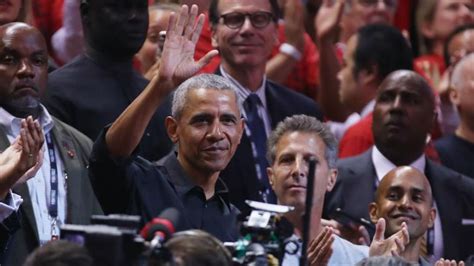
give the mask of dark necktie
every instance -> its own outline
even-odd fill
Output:
[[[258,114],[258,106],[262,103],[257,95],[252,93],[247,98],[244,103],[244,108],[246,112],[246,123],[250,131],[251,135],[250,139],[254,145],[256,150],[256,154],[255,161],[261,187],[260,192],[263,201],[270,203],[276,203],[276,198],[270,186],[267,175],[266,170],[268,163],[265,156],[266,152],[266,142],[267,138],[266,136],[265,127],[262,118]]]

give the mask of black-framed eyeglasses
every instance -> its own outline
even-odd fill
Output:
[[[387,7],[392,8],[396,7],[398,3],[398,1],[396,0],[358,0],[358,1],[361,5],[369,7],[377,5],[379,2],[383,2]]]
[[[232,29],[236,29],[241,27],[244,23],[246,18],[248,17],[253,27],[260,29],[265,27],[274,19],[274,15],[270,12],[262,11],[251,13],[231,12],[233,13],[224,14],[219,17],[223,24]]]

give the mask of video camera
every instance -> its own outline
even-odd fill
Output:
[[[288,243],[288,239],[293,233],[293,225],[281,215],[294,209],[295,207],[271,204],[247,200],[246,203],[253,209],[247,219],[241,225],[240,231],[241,237],[235,242],[227,242],[223,244],[231,251],[235,265],[268,265],[269,258],[268,255],[272,256],[280,262],[281,262],[285,253],[285,248]],[[299,250],[293,250],[291,253],[295,254]],[[298,247],[298,245],[293,246]]]

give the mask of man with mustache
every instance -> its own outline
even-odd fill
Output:
[[[433,207],[433,201],[431,187],[427,178],[419,171],[415,168],[408,166],[401,166],[392,170],[383,178],[378,187],[375,194],[375,201],[369,204],[369,211],[372,222],[376,223],[380,218],[384,218],[386,222],[386,227],[385,236],[388,237],[400,230],[403,222],[406,223],[410,239],[409,243],[405,246],[405,250],[400,253],[400,256],[412,263],[418,263],[421,265],[430,265],[428,261],[421,257],[420,250],[422,246],[423,237],[428,229],[433,226],[436,215],[436,211]]]
[[[369,219],[367,208],[368,204],[374,201],[374,192],[384,176],[391,170],[398,166],[408,165],[414,167],[427,176],[433,190],[434,205],[438,214],[435,220],[433,229],[429,231],[426,243],[428,252],[433,256],[433,262],[443,256],[452,259],[463,259],[468,254],[463,254],[460,247],[463,238],[462,227],[462,219],[474,217],[474,180],[455,172],[432,161],[424,156],[424,151],[428,135],[436,118],[434,95],[432,90],[426,81],[419,75],[414,72],[406,70],[400,70],[392,73],[383,81],[379,88],[373,113],[373,123],[372,128],[375,144],[371,149],[361,155],[338,161],[339,178],[333,191],[328,195],[325,207],[325,216],[339,208],[355,217]]]
[[[229,191],[224,183],[219,177],[220,173],[227,165],[239,144],[244,127],[239,108],[238,98],[232,83],[220,76],[208,74],[191,77],[215,55],[217,51],[212,51],[195,63],[193,57],[194,49],[202,27],[204,17],[202,13],[195,24],[198,9],[195,4],[188,13],[188,7],[183,5],[178,18],[173,13],[170,18],[158,73],[146,88],[117,119],[114,123],[101,134],[94,145],[94,149],[91,156],[90,175],[96,194],[106,213],[126,213],[140,215],[145,222],[159,215],[165,208],[174,207],[181,213],[180,221],[175,230],[200,229],[206,231],[222,241],[235,241],[238,236],[236,218],[238,211],[230,202],[228,198]],[[147,125],[156,110],[176,87],[171,108],[173,114],[165,118],[165,126],[170,139],[178,148],[154,164],[138,156],[134,151],[143,136]]]
[[[0,149],[6,149],[20,133],[21,120],[31,116],[43,130],[46,144],[42,150],[44,160],[41,168],[36,175],[25,183],[17,186],[13,191],[23,197],[23,203],[20,207],[21,221],[22,228],[16,232],[10,242],[11,247],[6,255],[5,265],[21,265],[28,253],[38,246],[59,236],[59,226],[64,223],[87,224],[92,214],[100,214],[102,211],[93,193],[87,175],[88,156],[92,147],[91,141],[81,133],[51,116],[46,108],[40,104],[39,98],[43,95],[46,89],[47,77],[48,55],[45,40],[38,30],[28,25],[21,23],[10,23],[0,27]]]

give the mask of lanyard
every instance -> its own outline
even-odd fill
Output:
[[[58,181],[57,164],[55,151],[50,132],[44,136],[45,137],[47,145],[50,162],[50,194],[48,208],[48,212],[52,219],[51,229],[52,239],[57,239],[58,235],[57,234],[57,229],[58,207]]]

